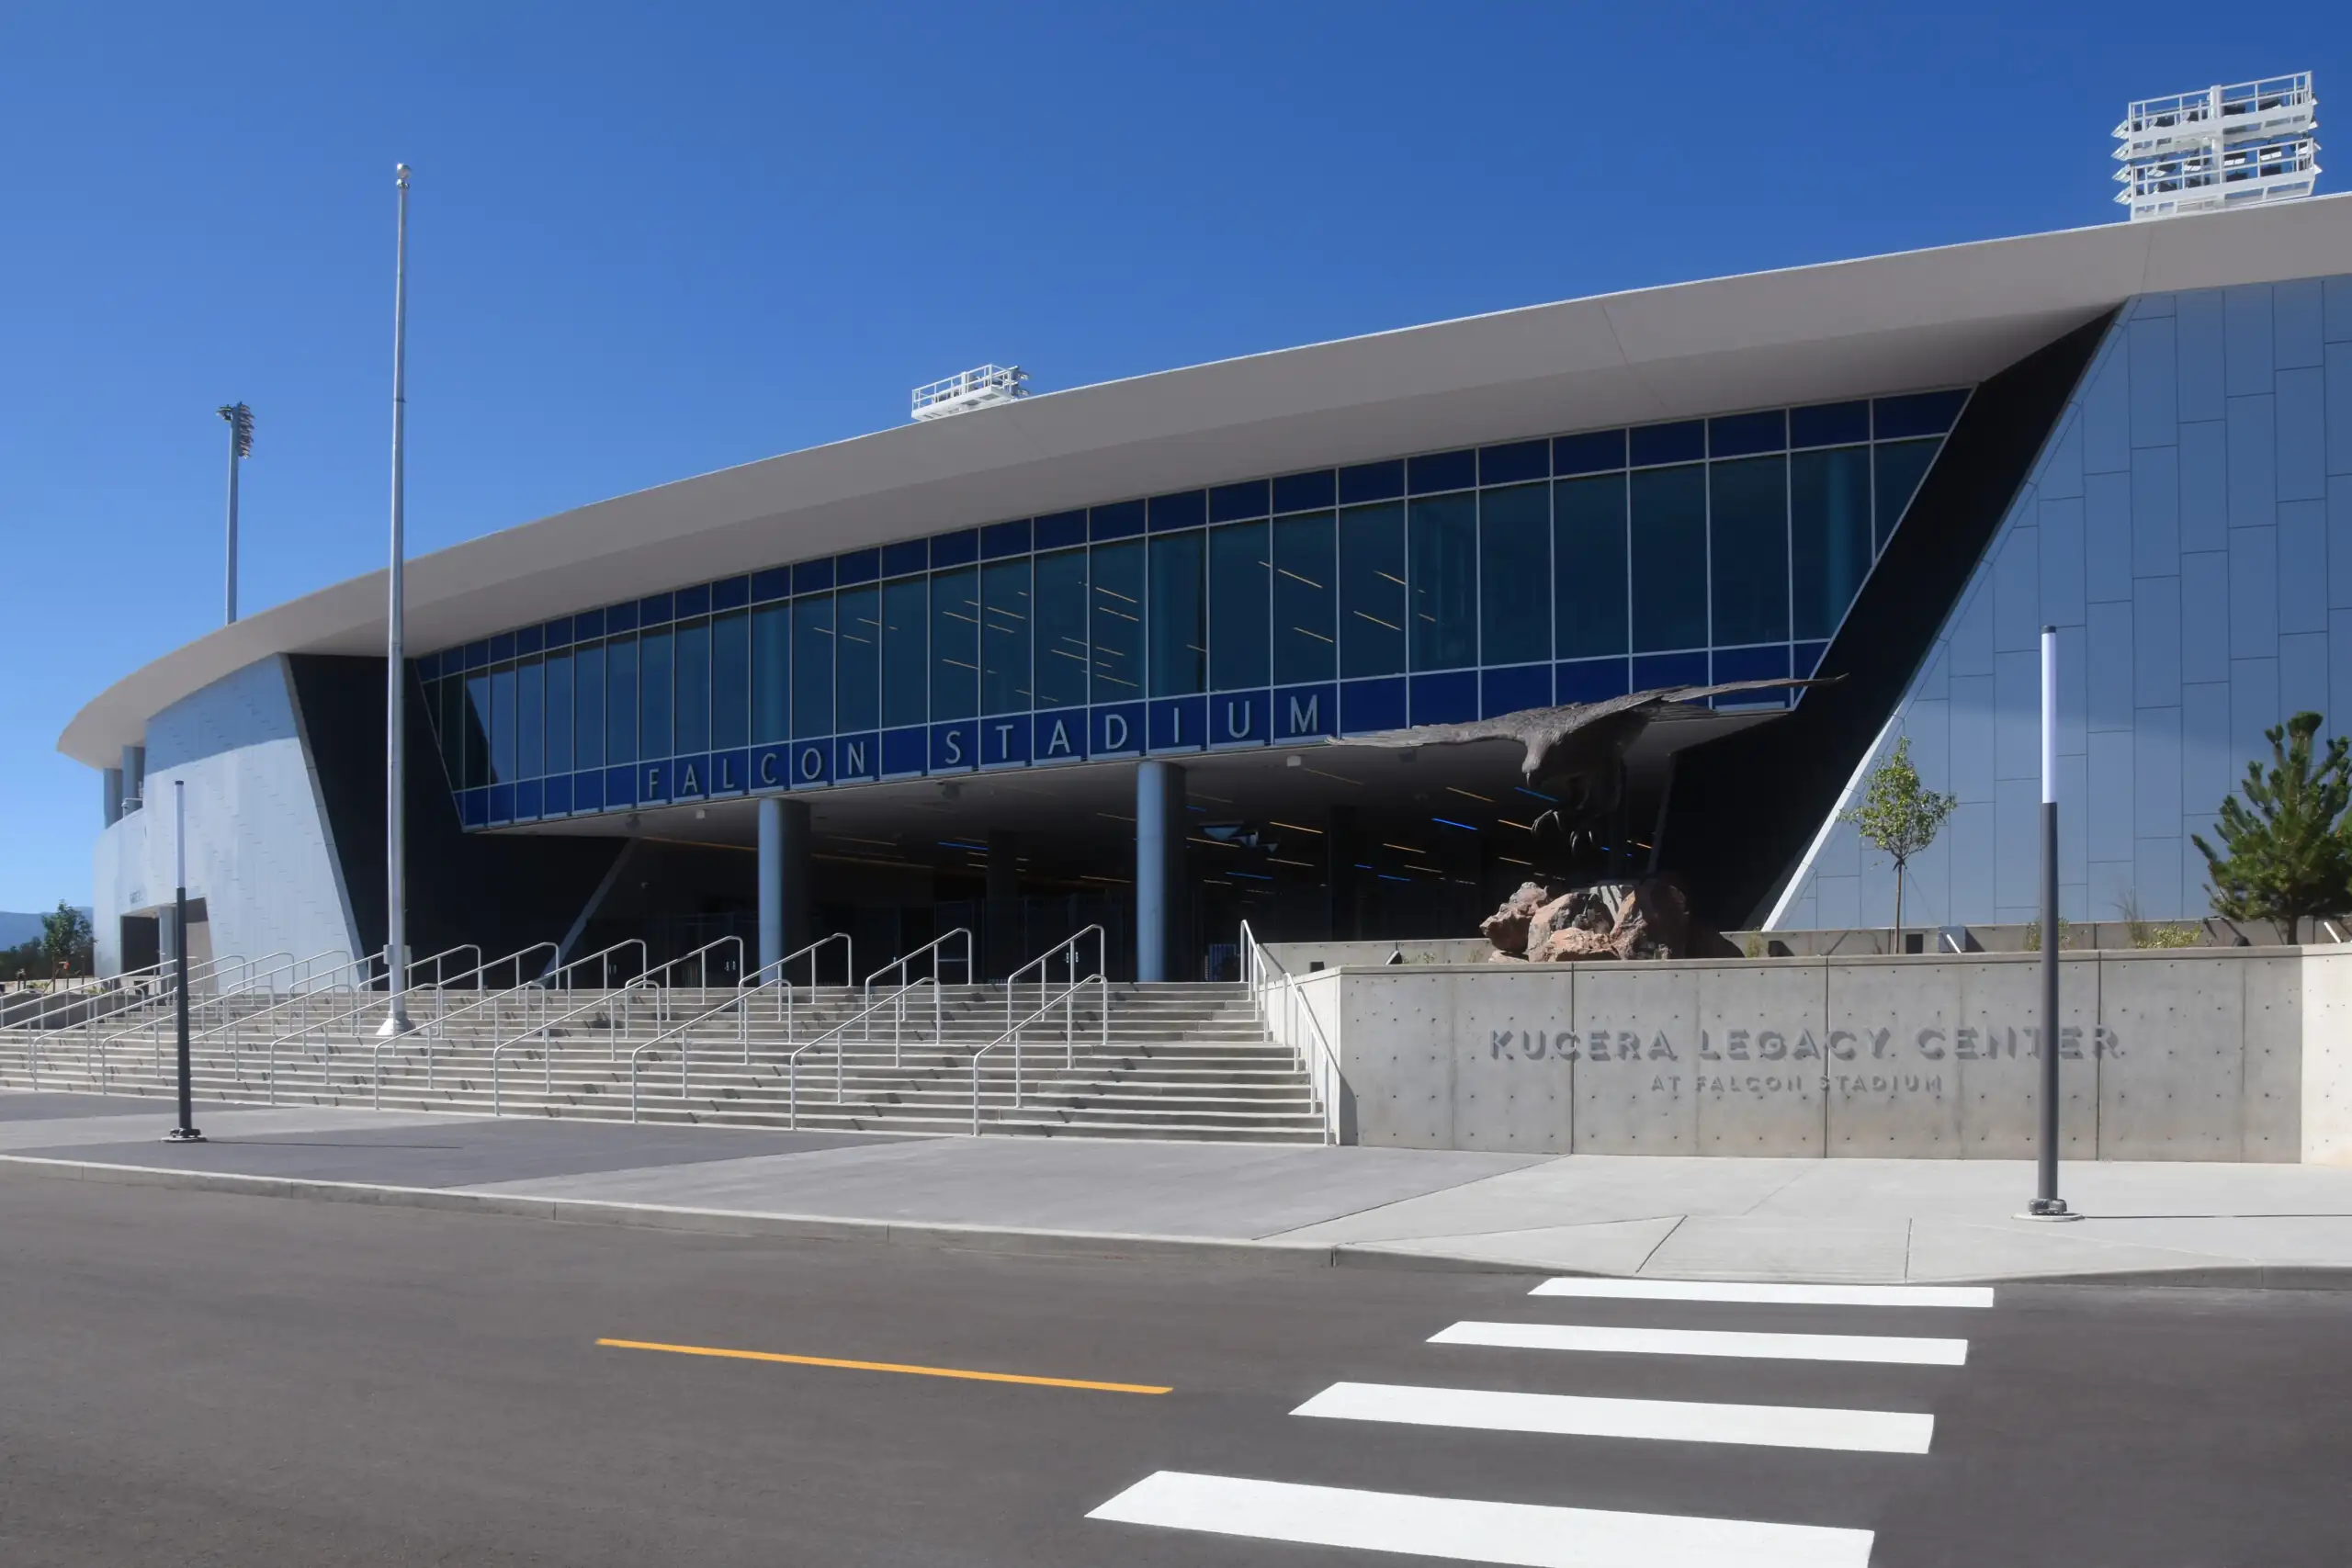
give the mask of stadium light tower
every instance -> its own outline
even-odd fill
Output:
[[[239,474],[241,460],[250,457],[253,447],[254,419],[251,409],[243,402],[221,406],[216,412],[231,426],[226,532],[225,599],[225,623],[233,623],[238,619],[239,533]]]
[[[2311,72],[2131,103],[2115,130],[2116,179],[2124,186],[2115,197],[2134,221],[2303,198],[2313,195],[2318,178],[2317,102]]]

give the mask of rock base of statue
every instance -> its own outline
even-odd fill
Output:
[[[1694,939],[1686,897],[1677,884],[1661,876],[1566,886],[1534,879],[1525,883],[1479,927],[1497,950],[1490,957],[1496,962],[1564,962],[1588,960],[1642,960],[1682,957],[1712,949],[1713,942]]]

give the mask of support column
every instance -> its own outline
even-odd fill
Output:
[[[1137,763],[1136,806],[1136,975],[1138,981],[1154,982],[1173,978],[1175,947],[1183,923],[1180,908],[1185,788],[1183,769],[1168,761],[1148,761]]]
[[[1002,977],[1032,955],[1023,952],[1016,836],[1009,830],[990,830],[987,838],[986,890],[987,962],[991,977]]]
[[[102,768],[102,812],[104,824],[109,828],[120,819],[124,792],[122,770],[119,767]]]
[[[123,745],[120,753],[124,808],[128,809],[132,802],[143,804],[145,778],[146,749],[143,745]]]
[[[806,802],[771,795],[758,801],[758,885],[759,965],[773,978],[772,965],[811,941],[811,829],[809,807]]]

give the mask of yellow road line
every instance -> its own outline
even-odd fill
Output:
[[[797,1355],[750,1350],[602,1338],[594,1342],[601,1347],[696,1356],[1049,1387],[1153,1395],[1173,1392],[1168,1387],[1058,1378]]]

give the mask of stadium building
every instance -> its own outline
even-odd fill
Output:
[[[413,952],[548,941],[573,953],[640,935],[655,960],[730,932],[789,948],[831,931],[854,936],[861,970],[964,926],[997,974],[1090,922],[1110,931],[1113,976],[1183,978],[1219,969],[1243,919],[1268,940],[1465,936],[1528,867],[1535,815],[1513,745],[1376,748],[1360,737],[1665,686],[1820,674],[1834,683],[1745,696],[1647,734],[1629,758],[1619,863],[1679,872],[1702,917],[1721,929],[1853,927],[1891,918],[1894,879],[1838,821],[1868,769],[1905,737],[1927,783],[1961,801],[1943,839],[1913,863],[1905,911],[1918,927],[2031,919],[2037,892],[2038,631],[2060,630],[2064,913],[2076,920],[2203,913],[2202,830],[2270,724],[2306,707],[2352,728],[2352,198],[2322,197],[1547,303],[1026,398],[1007,374],[957,379],[910,423],[599,502],[413,559],[407,569],[408,930]],[[88,702],[59,744],[107,778],[95,893],[102,972],[153,961],[173,888],[172,783],[185,782],[195,944],[247,953],[375,951],[386,940],[384,577],[357,577],[226,626],[135,671]]]

